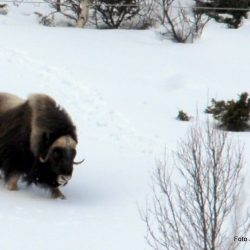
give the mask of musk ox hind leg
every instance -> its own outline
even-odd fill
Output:
[[[11,177],[10,175],[6,181],[6,186],[9,191],[18,191],[19,189],[17,184],[20,177],[20,174],[12,174]]]
[[[50,189],[51,193],[51,198],[55,199],[59,198],[62,199],[66,199],[66,198],[63,194],[59,189],[58,187],[54,187]]]

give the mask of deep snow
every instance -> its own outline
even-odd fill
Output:
[[[162,159],[165,146],[168,151],[175,150],[177,140],[184,136],[191,123],[175,121],[178,110],[182,109],[193,117],[198,113],[202,120],[205,116],[203,112],[211,97],[222,98],[234,98],[243,91],[249,91],[250,37],[250,22],[237,30],[230,30],[212,22],[205,28],[202,38],[193,44],[176,44],[166,40],[161,40],[155,31],[107,30],[83,29],[60,27],[54,29],[37,25],[33,7],[24,5],[19,7],[11,6],[9,15],[0,17],[0,65],[1,71],[0,90],[13,93],[25,98],[31,93],[42,92],[52,96],[69,111],[78,128],[79,142],[77,159],[85,158],[86,162],[81,166],[76,166],[72,181],[63,190],[68,200],[51,200],[48,193],[36,187],[28,188],[21,184],[20,192],[8,192],[0,181],[0,249],[12,250],[17,249],[43,250],[47,249],[74,250],[82,249],[91,250],[131,250],[148,249],[144,239],[145,227],[140,217],[138,208],[143,208],[150,193],[150,176],[155,166],[155,160]],[[237,133],[246,145],[246,152],[249,147],[250,140],[249,133]]]

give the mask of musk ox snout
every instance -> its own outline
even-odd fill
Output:
[[[58,175],[71,176],[72,176],[73,171],[73,167],[72,163],[64,163],[66,164],[55,166],[54,167],[55,171]]]
[[[73,176],[69,175],[59,175],[57,178],[57,183],[61,186],[62,186],[66,185],[71,178]]]

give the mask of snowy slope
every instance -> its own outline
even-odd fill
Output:
[[[202,120],[204,110],[210,97],[225,98],[234,98],[243,91],[249,91],[250,37],[250,22],[238,30],[229,30],[217,24],[211,23],[204,32],[204,36],[194,44],[182,45],[160,39],[154,31],[102,30],[66,28],[50,28],[39,26],[30,6],[21,5],[18,9],[12,5],[10,15],[0,17],[0,65],[1,71],[0,90],[13,93],[25,98],[31,93],[43,92],[52,96],[69,111],[78,128],[79,142],[77,159],[85,158],[86,162],[81,166],[76,166],[72,181],[63,190],[68,200],[51,200],[48,193],[35,187],[27,188],[23,184],[19,192],[7,192],[0,181],[0,249],[14,250],[18,249],[43,250],[47,249],[74,250],[82,249],[91,250],[135,250],[148,249],[144,239],[145,228],[137,209],[143,207],[150,192],[150,174],[154,168],[156,159],[162,159],[165,146],[169,152],[175,149],[177,140],[184,135],[190,124],[175,121],[178,109],[182,109],[195,117],[197,110]],[[248,133],[238,134],[249,148],[250,139]]]

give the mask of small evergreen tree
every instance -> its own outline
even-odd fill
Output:
[[[240,93],[239,100],[236,101],[232,100],[226,102],[222,100],[223,101],[217,101],[214,99],[212,99],[212,105],[207,108],[205,112],[212,114],[215,119],[219,121],[219,127],[220,127],[226,130],[233,131],[243,131],[250,128],[248,123],[250,118],[250,98],[248,97],[248,93],[245,92],[241,94]]]
[[[177,120],[184,121],[189,121],[190,119],[190,117],[186,114],[188,113],[186,113],[182,110],[181,109],[178,113],[177,117],[176,118]]]
[[[229,28],[238,28],[242,24],[242,20],[247,17],[248,8],[250,7],[250,0],[199,0],[195,0],[198,12],[206,13],[209,16],[215,19],[216,21],[221,22],[227,23]],[[220,14],[228,14],[230,15],[224,17]],[[200,10],[199,7],[203,7]]]

